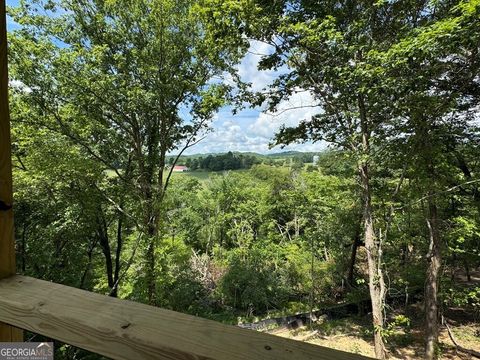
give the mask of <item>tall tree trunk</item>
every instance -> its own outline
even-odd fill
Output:
[[[144,221],[143,225],[145,230],[146,242],[146,248],[144,260],[144,271],[147,300],[149,305],[155,305],[156,301],[156,272],[155,257],[157,237],[157,230],[156,228],[157,216],[155,216],[155,206],[151,188],[153,187],[150,181],[145,186],[145,190],[143,194],[145,202],[144,215]]]
[[[147,228],[147,234],[148,240],[146,252],[145,256],[146,262],[146,274],[147,300],[149,305],[155,305],[157,301],[156,296],[156,267],[155,260],[156,244],[157,232],[153,223],[150,223]]]
[[[464,264],[467,280],[469,282],[471,282],[471,275],[469,263],[467,259],[464,259]]]
[[[123,236],[122,232],[123,226],[123,213],[119,213],[118,216],[119,216],[118,220],[117,229],[117,241],[115,255],[115,266],[113,280],[114,284],[110,294],[113,298],[118,296],[118,292],[120,269],[121,265],[120,261],[123,244]]]
[[[367,260],[369,280],[369,291],[371,299],[374,334],[375,356],[380,359],[385,359],[386,355],[382,332],[384,323],[383,309],[385,290],[385,285],[383,275],[381,268],[381,252],[380,245],[374,231],[373,216],[371,203],[371,199],[368,170],[368,164],[362,164],[360,167],[360,175],[362,183],[363,204],[364,239],[367,256]]]
[[[138,163],[140,191],[140,197],[142,201],[142,230],[145,242],[145,250],[143,256],[143,279],[146,292],[147,304],[154,305],[156,301],[155,251],[156,246],[156,225],[154,189],[156,185],[154,175],[158,160],[158,148],[157,144],[158,128],[158,124],[155,119],[149,119],[156,122],[150,129],[146,135],[142,133],[139,126],[134,127],[135,153]]]
[[[438,303],[439,284],[441,265],[441,241],[436,192],[437,185],[436,180],[438,176],[436,165],[436,154],[434,146],[435,142],[432,124],[427,120],[420,117],[416,118],[417,124],[416,135],[419,141],[422,159],[421,162],[423,168],[421,172],[425,179],[425,185],[424,186],[428,201],[427,216],[426,220],[429,232],[429,249],[427,255],[427,260],[428,264],[426,274],[425,297],[425,359],[430,360],[437,358],[438,333],[439,324]]]
[[[349,287],[353,287],[354,278],[354,274],[356,259],[357,252],[358,248],[362,245],[361,237],[361,223],[359,223],[359,226],[355,233],[351,248],[351,254],[350,259],[347,276],[347,283]]]
[[[429,217],[427,220],[429,231],[430,241],[429,252],[427,256],[428,263],[426,287],[425,292],[426,339],[425,358],[429,360],[436,358],[436,352],[438,341],[438,293],[441,264],[441,243],[438,220],[438,214],[437,205],[434,197],[434,193],[429,193]]]
[[[89,273],[91,269],[93,253],[97,245],[98,239],[94,238],[93,238],[91,243],[88,249],[87,254],[88,261],[80,281],[79,287],[80,289],[84,289],[88,273]]]
[[[147,279],[147,300],[150,305],[154,305],[156,302],[156,287],[155,280],[156,282],[155,269],[155,246],[154,241],[150,241],[147,250],[147,272],[148,270]]]
[[[99,214],[97,218],[97,226],[98,224],[97,232],[99,243],[105,258],[106,272],[107,277],[108,285],[110,289],[114,287],[113,272],[113,264],[111,254],[111,250],[109,240],[108,231],[108,227],[105,219],[103,213],[103,211],[100,207]]]
[[[381,265],[381,244],[375,235],[371,199],[370,177],[368,161],[362,158],[370,155],[370,145],[369,147],[370,132],[364,100],[362,95],[359,95],[358,100],[362,140],[362,157],[359,163],[359,173],[362,189],[362,202],[364,235],[364,239],[367,256],[367,260],[369,280],[369,289],[371,300],[374,331],[374,338],[375,354],[378,359],[385,359],[386,355],[382,332],[384,323],[383,310],[385,290],[385,285]]]
[[[118,213],[116,244],[115,257],[115,265],[113,279],[114,284],[109,296],[113,297],[118,297],[118,291],[120,284],[121,257],[123,249],[123,231],[125,215],[124,211],[125,195],[121,200]],[[132,161],[134,154],[130,153],[125,171],[125,179],[130,179],[132,174]],[[124,184],[124,192],[127,192],[128,186],[126,181]]]

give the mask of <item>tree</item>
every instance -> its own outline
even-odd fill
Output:
[[[381,358],[385,356],[382,339],[383,313],[383,298],[386,291],[382,273],[382,240],[374,229],[376,222],[372,200],[376,153],[389,143],[382,140],[410,131],[416,134],[420,148],[408,144],[404,158],[410,159],[412,154],[419,150],[426,162],[421,167],[427,180],[436,177],[435,150],[429,140],[435,128],[429,121],[438,101],[432,100],[447,93],[458,94],[462,82],[471,91],[476,86],[471,83],[477,73],[474,55],[478,53],[478,21],[473,19],[478,13],[478,1],[450,2],[407,2],[401,5],[389,2],[324,2],[320,4],[303,1],[281,1],[273,3],[250,1],[223,5],[224,12],[234,17],[247,37],[270,44],[271,48],[260,63],[260,69],[276,69],[288,66],[289,71],[280,75],[270,88],[257,96],[257,105],[267,101],[269,111],[275,111],[280,103],[296,92],[311,91],[323,112],[302,122],[296,128],[283,128],[275,138],[276,144],[287,144],[295,141],[324,140],[350,151],[357,159],[359,177],[362,191],[364,236],[368,260],[370,293],[372,301],[376,356]],[[430,235],[432,243],[439,244],[438,211],[435,201],[436,185],[429,184],[428,194]],[[434,244],[429,278],[433,288],[427,289],[428,301],[435,304],[439,271],[440,247]],[[207,17],[213,18],[211,31],[235,41],[237,29],[230,22],[207,11]],[[381,68],[393,63],[377,54],[398,54],[392,67],[408,68],[408,72],[395,72],[396,79],[387,76]],[[435,118],[447,113],[448,106],[436,111]],[[405,117],[409,119],[411,127],[407,130],[401,124]],[[205,0],[206,5],[219,7],[215,0]],[[451,79],[445,81],[441,75],[450,70]],[[239,6],[242,10],[239,16],[231,15]],[[428,92],[437,87],[437,94],[431,96]],[[427,353],[431,356],[432,346],[428,345]],[[448,95],[446,103],[450,103],[451,99]],[[402,183],[402,176],[396,190]]]
[[[138,230],[143,234],[144,254],[145,292],[149,303],[154,304],[156,295],[155,282],[155,251],[162,238],[162,224],[164,213],[162,202],[170,180],[172,170],[165,171],[166,153],[179,148],[179,157],[185,149],[195,144],[215,110],[223,104],[227,87],[211,81],[213,77],[222,75],[236,59],[235,55],[224,56],[219,46],[212,47],[204,37],[202,27],[190,1],[114,1],[90,0],[86,1],[40,1],[33,5],[22,2],[20,7],[11,11],[15,20],[23,26],[12,38],[12,76],[31,90],[23,95],[23,101],[34,110],[36,116],[27,119],[38,126],[67,136],[72,143],[79,145],[88,156],[112,171],[123,182],[125,191],[131,191],[137,199],[137,205],[130,214],[137,220]],[[182,107],[188,109],[191,115],[187,118],[180,116]],[[115,204],[119,211],[124,212],[121,204]]]
[[[438,298],[443,244],[439,205],[442,199],[442,194],[456,174],[447,164],[452,163],[448,145],[453,137],[467,139],[475,133],[470,121],[479,101],[480,87],[476,78],[480,69],[479,54],[480,25],[478,18],[480,11],[480,1],[460,1],[453,4],[441,1],[425,11],[414,28],[383,54],[373,54],[378,60],[378,70],[393,86],[389,89],[395,101],[391,110],[392,116],[398,117],[396,128],[405,145],[396,149],[405,149],[408,157],[416,162],[413,171],[419,180],[427,206],[426,222],[428,226],[429,237],[425,297],[426,331],[426,359],[434,359],[437,355],[438,331]]]
[[[281,1],[266,3],[261,1],[221,4],[214,0],[204,1],[207,6],[206,17],[213,20],[210,31],[238,42],[238,29],[230,25],[230,16],[225,21],[225,13],[231,14],[241,6],[240,16],[232,15],[241,26],[246,36],[270,44],[271,50],[260,62],[260,69],[276,69],[288,66],[289,71],[282,75],[252,101],[258,105],[267,102],[269,111],[275,111],[281,102],[288,99],[293,93],[310,92],[316,100],[315,106],[321,106],[322,112],[309,119],[304,119],[297,128],[283,128],[275,139],[275,144],[288,144],[296,141],[323,140],[350,151],[357,158],[357,170],[362,189],[363,235],[367,252],[369,272],[370,295],[372,300],[376,355],[380,358],[386,357],[382,337],[383,319],[383,299],[386,291],[382,272],[381,245],[374,228],[374,212],[372,206],[372,151],[382,137],[382,132],[389,120],[383,110],[389,101],[381,92],[382,79],[370,70],[370,66],[364,59],[368,52],[390,46],[395,38],[395,31],[403,26],[398,19],[405,9],[386,2],[373,3],[367,2],[348,2],[340,5],[336,2],[311,3],[307,1]],[[222,16],[215,17],[214,9],[223,8]],[[395,16],[389,15],[393,11]]]
[[[13,141],[17,204],[22,210],[17,219],[21,252],[21,271],[83,288],[91,289],[91,284],[100,281],[94,268],[96,251],[100,248],[104,256],[106,286],[98,286],[99,291],[106,291],[113,296],[117,296],[120,277],[122,250],[125,239],[131,234],[133,223],[124,213],[110,203],[114,202],[127,209],[131,198],[124,188],[124,183],[105,170],[103,166],[87,155],[79,145],[72,144],[67,136],[44,129],[39,129],[30,120],[38,115],[34,108],[28,107],[24,100],[24,90],[13,87],[11,100]],[[55,271],[59,263],[65,270],[65,278],[56,278],[62,275]],[[48,257],[47,252],[52,241],[55,245],[54,256]],[[34,252],[44,253],[48,258],[29,256]]]

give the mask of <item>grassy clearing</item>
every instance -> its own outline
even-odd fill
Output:
[[[212,173],[207,171],[191,171],[187,172],[181,172],[173,173],[173,177],[184,177],[186,176],[193,177],[201,181],[203,181],[207,180]]]
[[[233,172],[237,173],[242,172],[247,172],[251,170],[247,169],[240,169],[238,170],[218,171],[219,172],[201,171],[195,171],[181,172],[173,173],[174,178],[175,177],[179,177],[186,176],[193,177],[197,179],[202,182],[208,180],[209,177],[215,175],[221,175],[225,173],[226,172]]]

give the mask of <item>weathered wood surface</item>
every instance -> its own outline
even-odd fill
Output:
[[[15,255],[14,240],[13,211],[9,209],[12,204],[12,182],[10,129],[8,99],[8,82],[7,59],[6,23],[5,0],[0,0],[0,279],[6,277],[10,276],[15,273]],[[0,324],[0,341],[21,341],[23,336],[20,330],[4,324]]]
[[[262,359],[269,360],[299,360],[308,359],[329,360],[366,359],[365,357],[240,328],[196,317],[128,301],[122,300],[32,278],[17,275],[0,281],[0,320],[5,322],[85,349],[115,359],[136,360],[151,359],[244,360]]]

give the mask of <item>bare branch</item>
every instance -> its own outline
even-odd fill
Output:
[[[288,111],[299,109],[308,108],[314,108],[320,106],[317,104],[313,105],[307,105],[293,106],[274,113],[272,113],[266,112],[267,115],[274,116],[272,117],[278,116]]]
[[[461,184],[456,185],[445,190],[424,196],[412,202],[401,207],[395,208],[395,210],[399,210],[412,206],[425,200],[436,196],[440,194],[443,194],[451,192],[466,185],[467,185],[480,182],[480,179],[475,179],[477,180],[473,180],[465,182]]]

